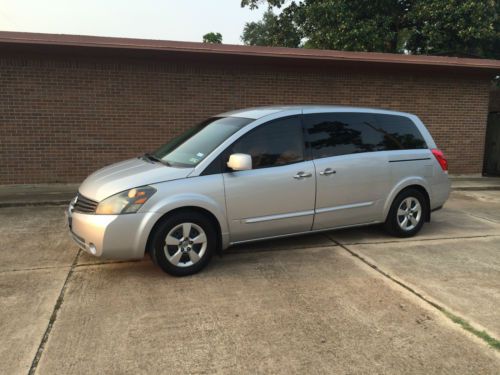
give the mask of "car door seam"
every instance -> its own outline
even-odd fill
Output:
[[[312,221],[310,231],[312,231],[314,227],[316,215],[317,201],[318,185],[317,178],[318,180],[317,171],[316,165],[314,160],[313,158],[312,163],[314,171],[314,185],[315,183],[314,192],[314,203],[313,210],[314,212]]]

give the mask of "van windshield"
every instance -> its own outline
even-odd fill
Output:
[[[200,163],[200,162],[225,140],[237,131],[254,120],[253,119],[234,117],[215,117],[204,121],[185,132],[164,145],[152,153],[155,158],[159,159],[168,165],[176,167],[193,167]]]

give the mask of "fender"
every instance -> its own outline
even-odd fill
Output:
[[[154,213],[155,223],[147,226],[152,229],[157,220],[166,214],[176,209],[187,207],[201,208],[211,213],[216,219],[220,228],[222,239],[222,245],[225,249],[229,244],[229,232],[225,210],[225,200],[219,202],[215,199],[209,196],[199,193],[187,192],[164,196],[164,197],[156,201],[147,210]]]

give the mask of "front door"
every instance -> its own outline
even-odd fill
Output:
[[[270,237],[308,231],[311,229],[314,214],[315,192],[315,171],[313,162],[305,160],[303,133],[299,116],[276,120],[259,126],[243,136],[228,150],[227,155],[234,153],[243,153],[251,155],[253,165],[251,170],[232,172],[228,171],[223,174],[225,187],[226,204],[231,243],[259,238]]]

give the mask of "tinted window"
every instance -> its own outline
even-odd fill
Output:
[[[253,169],[267,167],[278,166],[298,162],[304,160],[303,151],[303,144],[302,129],[300,121],[298,117],[293,117],[274,121],[260,126],[245,135],[232,146],[231,153],[243,153],[252,155]]]
[[[307,139],[312,150],[314,158],[320,158],[355,153],[377,151],[383,140],[383,134],[378,130],[373,116],[368,114],[356,113],[326,113],[324,114],[314,114],[305,116]]]
[[[314,114],[305,116],[307,140],[310,145],[314,158],[319,158],[349,154],[367,152],[392,150],[426,148],[426,144],[418,130],[411,120],[403,116],[366,114],[362,113],[326,113],[324,114]]]
[[[414,123],[409,118],[395,115],[382,115],[378,114],[375,115],[377,126],[384,135],[383,143],[381,146],[386,150],[411,149],[417,149],[428,148],[421,134]]]
[[[164,145],[154,152],[155,156],[175,166],[186,167],[194,167],[224,141],[230,136],[247,124],[253,121],[252,119],[233,117],[224,117],[220,118],[211,118],[188,130],[184,133]]]

